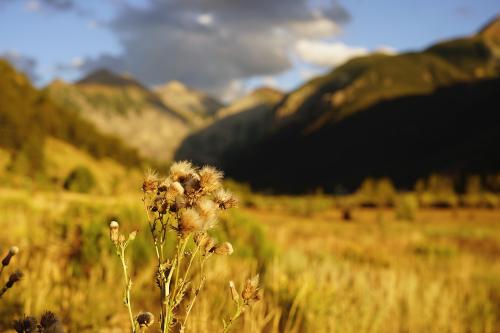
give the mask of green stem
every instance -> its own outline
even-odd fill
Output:
[[[131,304],[131,286],[132,284],[131,279],[128,274],[127,266],[125,260],[125,246],[121,246],[120,251],[121,249],[120,257],[124,273],[125,287],[125,304],[127,307],[129,315],[130,323],[131,321],[132,332],[134,333],[136,332],[135,325],[135,321],[133,317],[133,314]]]
[[[239,304],[234,315],[230,318],[228,322],[225,326],[223,332],[223,333],[227,333],[232,325],[236,319],[238,319],[241,314],[243,313],[244,305],[243,306]]]
[[[188,318],[196,300],[199,293],[203,287],[204,284],[206,279],[206,278],[203,273],[204,263],[206,259],[205,257],[200,263],[200,273],[201,275],[200,282],[196,290],[192,300],[189,305],[183,322],[182,327],[183,328],[186,326]],[[200,247],[201,246],[198,246],[196,251],[193,256],[193,258]],[[188,269],[191,265],[192,261],[192,257],[188,267]]]

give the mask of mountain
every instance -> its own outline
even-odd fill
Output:
[[[232,103],[230,106],[220,109],[216,116],[221,118],[192,134],[185,139],[176,154],[176,159],[190,159],[197,164],[215,164],[220,165],[226,159],[226,155],[244,148],[250,144],[257,142],[265,136],[267,128],[261,124],[271,123],[273,119],[273,109],[283,97],[283,93],[271,88],[260,88]]]
[[[208,118],[212,118],[223,105],[215,99],[200,91],[189,88],[180,82],[176,81],[172,81],[162,85],[158,86],[154,88],[154,91],[167,107],[178,112],[195,124],[199,124]]]
[[[122,166],[136,167],[140,166],[142,162],[136,151],[126,146],[116,137],[100,133],[94,125],[85,120],[76,113],[55,103],[46,92],[36,90],[26,76],[16,71],[8,62],[0,60],[0,149],[7,152],[9,156],[8,168],[16,172],[36,175],[46,172],[50,165],[46,165],[47,157],[44,153],[46,139],[54,139],[81,151],[92,158],[100,160],[109,159]]]
[[[410,186],[419,177],[438,171],[458,173],[463,172],[500,170],[498,142],[500,130],[498,99],[500,67],[499,20],[495,19],[475,35],[439,43],[421,51],[394,55],[373,54],[351,60],[327,74],[312,80],[287,95],[270,111],[271,116],[261,118],[263,122],[251,123],[245,131],[259,128],[258,138],[226,151],[217,164],[231,176],[260,188],[270,188],[276,191],[295,192],[311,190],[322,187],[330,191],[338,184],[353,190],[365,177],[390,177],[400,186]],[[203,161],[206,157],[200,155],[190,136],[178,151],[177,156]]]
[[[130,146],[136,148],[142,156],[159,161],[168,161],[179,144],[192,128],[189,118],[183,113],[168,107],[162,102],[161,98],[130,76],[116,74],[106,70],[99,70],[88,75],[74,84],[70,84],[59,80],[53,82],[44,89],[58,104],[66,108],[78,111],[81,116],[91,122],[102,132],[117,136]]]

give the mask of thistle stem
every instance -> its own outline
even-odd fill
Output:
[[[131,279],[128,274],[127,266],[125,260],[125,246],[121,246],[120,249],[120,259],[121,261],[124,274],[125,286],[125,304],[127,307],[131,324],[132,329],[132,333],[136,333],[135,322],[133,316],[133,314],[131,304],[131,286],[132,284]]]

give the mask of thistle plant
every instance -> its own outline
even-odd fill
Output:
[[[13,329],[18,333],[35,333],[33,332],[42,333],[64,333],[63,327],[61,323],[55,314],[49,311],[47,311],[40,317],[40,321],[38,322],[37,318],[33,316],[26,316],[13,322]]]
[[[19,270],[14,270],[9,276],[7,280],[3,286],[0,290],[0,298],[11,288],[19,281],[23,278],[23,273]],[[0,273],[0,277],[5,269],[9,266],[13,257],[17,255],[19,251],[18,247],[12,246],[7,253],[1,262]]]
[[[172,164],[167,177],[160,177],[154,172],[148,171],[142,185],[143,201],[156,258],[155,278],[160,300],[159,309],[159,320],[160,332],[165,333],[175,330],[185,332],[189,317],[198,297],[206,282],[205,267],[208,260],[214,256],[225,256],[233,254],[233,245],[228,242],[218,242],[208,234],[217,224],[218,212],[235,207],[237,202],[234,196],[222,186],[223,173],[207,165],[199,169],[194,167],[190,162],[183,161]],[[124,280],[124,303],[128,311],[132,333],[145,332],[154,324],[154,315],[149,312],[143,312],[134,317],[131,298],[132,281],[126,258],[126,249],[136,235],[135,230],[126,237],[120,233],[118,223],[114,220],[110,225],[110,236],[122,265]],[[250,298],[245,298],[251,294],[243,293],[242,302],[238,307],[240,313],[253,301],[260,297],[252,294]],[[239,314],[223,325],[226,333],[233,321],[238,318]],[[257,283],[253,280],[254,292],[258,292]],[[166,250],[173,247],[173,254]]]

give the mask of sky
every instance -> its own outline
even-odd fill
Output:
[[[120,0],[0,0],[0,56],[7,59],[30,76],[37,86],[42,86],[57,78],[73,81],[93,70],[104,68],[132,75],[148,86],[152,86],[175,80],[205,91],[227,102],[263,85],[274,87],[287,91],[296,87],[311,77],[328,71],[353,57],[375,52],[397,53],[424,48],[438,41],[472,34],[500,12],[500,2],[496,0],[376,0]]]

